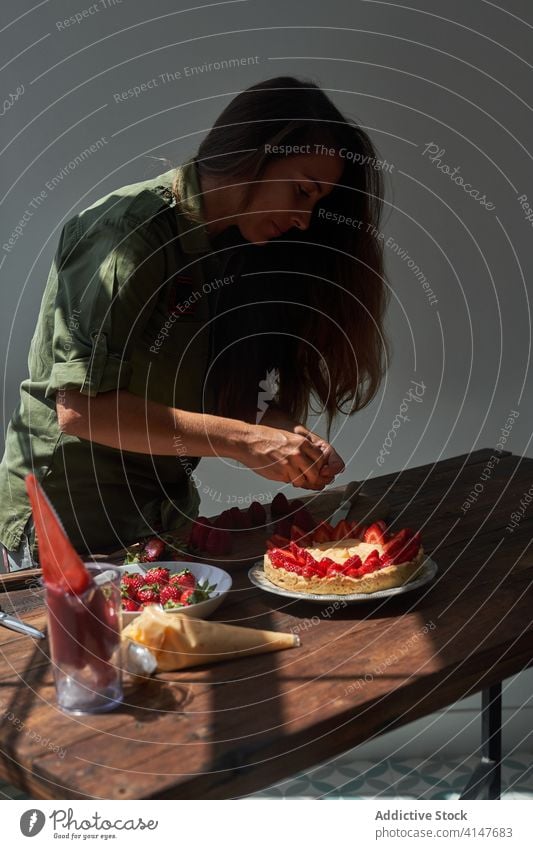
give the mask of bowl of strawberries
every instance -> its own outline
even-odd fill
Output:
[[[231,588],[232,580],[229,574],[223,570],[211,565],[186,561],[162,561],[145,563],[133,563],[118,567],[121,572],[122,613],[124,626],[139,615],[147,605],[155,604],[171,615],[178,614],[198,618],[207,618],[222,602]]]

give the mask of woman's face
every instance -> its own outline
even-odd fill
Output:
[[[330,193],[341,178],[344,164],[338,155],[297,155],[280,158],[272,161],[267,165],[260,182],[256,183],[248,204],[243,212],[236,216],[236,222],[244,239],[259,245],[264,244],[294,227],[304,230],[308,228],[314,207],[317,202]]]

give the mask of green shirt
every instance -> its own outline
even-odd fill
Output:
[[[203,386],[212,351],[210,316],[214,314],[217,288],[224,284],[233,255],[227,248],[215,252],[206,232],[195,158],[181,165],[182,191],[179,204],[171,190],[176,168],[143,182],[118,188],[65,222],[47,281],[28,359],[29,376],[20,386],[20,402],[7,428],[5,453],[0,466],[0,541],[10,550],[16,549],[31,513],[24,482],[27,473],[33,471],[41,481],[76,548],[81,552],[112,551],[151,533],[179,528],[197,515],[200,501],[194,470],[200,458],[143,454],[119,450],[60,432],[56,412],[56,393],[73,388],[88,396],[119,388],[170,406],[197,412],[215,412],[213,390]]]

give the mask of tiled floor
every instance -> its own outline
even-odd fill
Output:
[[[339,757],[308,772],[252,795],[247,798],[326,799],[457,799],[465,787],[477,763],[476,758],[434,758],[425,760],[390,758],[379,762],[355,760],[353,752]],[[533,799],[533,753],[517,752],[503,762],[502,777],[502,799]]]
[[[418,759],[404,759],[392,758],[378,762],[355,760],[352,752],[326,763],[307,773],[299,775],[246,798],[283,799],[374,799],[378,798],[397,799],[457,799],[467,783],[477,762],[475,758],[461,759],[441,759],[433,758],[422,762]],[[518,752],[504,761],[502,773],[503,799],[533,800],[533,753]],[[31,798],[9,785],[0,784],[0,799],[27,799]]]

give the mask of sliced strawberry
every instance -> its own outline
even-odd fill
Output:
[[[403,545],[408,541],[414,536],[414,531],[409,528],[404,528],[399,531],[393,535],[384,543],[384,548],[388,553],[390,549],[393,548],[397,549]]]
[[[221,514],[215,517],[211,521],[211,527],[221,529],[228,529],[231,523],[231,519],[225,510]]]
[[[278,534],[274,534],[268,539],[266,544],[268,548],[277,547],[283,548],[288,546],[290,540],[286,537],[282,536]]]
[[[292,524],[290,534],[291,540],[294,540],[298,542],[302,545],[311,544],[312,541],[310,532],[307,532],[296,524]]]
[[[304,548],[298,545],[293,541],[289,545],[289,549],[296,559],[300,563],[305,566],[314,566],[316,562],[312,555]]]
[[[384,552],[393,557],[395,563],[405,562],[415,556],[420,546],[420,533],[415,534],[411,529],[407,528],[400,531],[388,541],[384,547]]]
[[[378,544],[383,545],[385,541],[384,532],[381,526],[376,522],[375,522],[365,529],[363,540],[366,542],[372,544]]]
[[[306,532],[313,530],[315,526],[315,521],[312,516],[310,512],[304,507],[302,507],[293,514],[292,519],[293,523],[301,527]]]
[[[245,529],[251,527],[251,521],[249,516],[247,512],[241,510],[236,506],[229,509],[228,515],[231,520],[231,529]]]
[[[352,554],[345,562],[345,564],[349,570],[349,568],[354,568],[358,569],[363,565],[361,557],[357,554]]]
[[[360,577],[360,568],[358,567],[349,567],[346,572],[345,574],[349,577],[356,578]]]
[[[283,493],[279,492],[273,499],[271,503],[271,514],[272,518],[279,517],[283,517],[287,515],[290,511],[290,506],[288,501],[286,497]]]
[[[261,525],[265,523],[267,516],[265,508],[260,502],[253,500],[250,504],[247,511],[251,521],[252,525]]]
[[[321,561],[315,563],[315,564],[314,568],[316,572],[318,577],[325,577],[326,575],[327,569],[327,565]]]
[[[327,521],[323,521],[315,528],[312,535],[313,537],[313,541],[317,543],[325,542],[333,540],[333,536],[334,530],[331,524]]]
[[[323,557],[319,562],[319,566],[323,569],[327,569],[333,566],[337,566],[338,565],[335,561],[328,557]]]
[[[205,549],[206,553],[216,556],[223,554],[230,554],[232,547],[232,541],[230,531],[216,527],[210,530],[206,542]]]
[[[239,510],[239,514],[240,528],[243,529],[248,529],[252,527],[253,523],[250,515],[247,510]]]
[[[312,533],[312,537],[313,543],[318,544],[330,541],[330,536],[328,531],[324,528],[319,525]]]
[[[351,537],[351,524],[345,519],[341,519],[338,523],[334,529],[334,540],[338,541],[346,538]]]
[[[292,522],[290,518],[286,517],[285,518],[278,520],[275,526],[275,532],[281,536],[285,537],[290,538],[291,532]]]
[[[274,548],[269,551],[269,558],[270,562],[273,566],[278,568],[283,566],[283,562],[282,557],[283,552],[279,548]]]
[[[189,537],[188,542],[191,546],[201,550],[205,547],[205,543],[210,529],[210,521],[204,516],[199,516],[194,521]]]
[[[290,554],[286,551],[278,549],[272,549],[269,553],[270,562],[276,567],[285,569],[287,571],[295,573],[300,573],[302,569],[302,565],[294,558],[287,555]]]
[[[419,549],[419,545],[415,542],[411,541],[401,548],[401,550],[392,554],[393,560],[396,565],[414,560],[418,553]]]
[[[354,520],[350,522],[351,536],[358,539],[363,539],[363,538],[365,528],[366,527],[362,524]]]
[[[363,565],[374,564],[379,564],[380,560],[380,554],[378,550],[374,549],[367,555],[364,561]]]
[[[394,557],[391,555],[384,552],[381,556],[380,559],[381,567],[383,568],[392,565],[394,565]]]
[[[229,520],[231,521],[231,525],[229,529],[238,529],[241,527],[240,522],[240,516],[241,512],[237,506],[230,508],[226,511]]]

